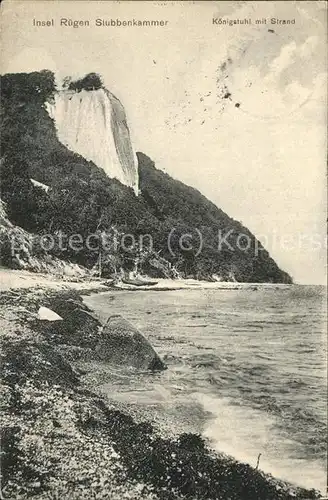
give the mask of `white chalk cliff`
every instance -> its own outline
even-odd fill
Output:
[[[89,161],[93,161],[98,167],[103,169],[110,178],[115,178],[124,184],[133,188],[134,192],[138,195],[138,172],[136,156],[132,146],[124,109],[121,103],[115,96],[105,89],[101,88],[97,90],[83,90],[79,92],[67,90],[62,90],[57,93],[53,104],[47,104],[48,112],[55,122],[59,141],[71,150],[79,154]]]

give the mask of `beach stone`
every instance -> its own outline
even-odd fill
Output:
[[[149,342],[138,329],[120,315],[112,315],[107,321],[103,328],[101,338],[96,348],[97,354],[100,359],[116,365],[131,366],[138,369],[157,370],[164,370],[166,367]]]

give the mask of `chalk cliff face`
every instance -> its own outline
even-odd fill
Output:
[[[54,104],[47,104],[48,113],[54,119],[59,140],[67,147],[103,169],[110,178],[115,178],[124,184],[133,188],[134,192],[138,195],[138,170],[136,157],[131,142],[124,109],[121,103],[115,96],[105,89],[101,88],[97,90],[81,90],[80,92],[65,90],[56,93]]]

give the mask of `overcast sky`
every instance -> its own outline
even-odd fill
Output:
[[[3,72],[21,72],[47,68],[55,70],[58,80],[67,75],[79,76],[92,71],[102,74],[106,86],[124,103],[135,149],[149,155],[160,169],[198,189],[232,217],[241,221],[260,238],[280,266],[301,283],[325,283],[325,254],[326,112],[326,96],[327,62],[325,52],[327,32],[325,2],[241,2],[122,2],[70,1],[46,2],[25,0],[5,2],[3,9],[3,37],[6,49],[3,55]],[[89,21],[93,25],[95,19],[159,19],[168,20],[167,27],[59,27],[60,17]],[[212,18],[252,19],[253,25],[222,26],[213,24]],[[57,27],[33,28],[32,18],[43,20],[54,18]],[[270,25],[271,17],[282,19],[295,19],[294,25]],[[267,18],[267,24],[255,25],[255,19]]]

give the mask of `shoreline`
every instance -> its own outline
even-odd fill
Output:
[[[83,295],[115,290],[104,286],[99,281],[81,282],[63,282],[44,279],[31,287],[7,288],[0,295],[0,318],[4,352],[4,383],[5,405],[3,420],[5,431],[5,487],[2,498],[10,498],[7,493],[22,499],[28,496],[39,499],[46,498],[46,491],[58,494],[63,498],[110,498],[120,500],[125,495],[135,499],[160,499],[200,498],[227,498],[236,499],[262,500],[321,499],[320,493],[287,483],[214,451],[204,439],[195,434],[183,434],[176,438],[161,435],[159,429],[149,422],[135,419],[127,406],[123,407],[97,394],[91,384],[84,384],[80,362],[93,358],[95,343],[99,335],[100,323],[83,303]],[[39,305],[45,305],[63,317],[63,322],[43,322],[35,318]],[[77,443],[82,443],[82,449],[88,449],[88,456],[82,458]],[[186,484],[193,484],[192,497],[186,489]],[[80,483],[81,474],[86,479],[83,488]],[[23,458],[14,462],[16,452]],[[24,275],[23,283],[27,285],[29,276]],[[94,468],[98,462],[103,463],[99,470]],[[39,460],[48,465],[44,471]],[[105,476],[110,482],[103,482]],[[167,477],[162,476],[167,470]]]

